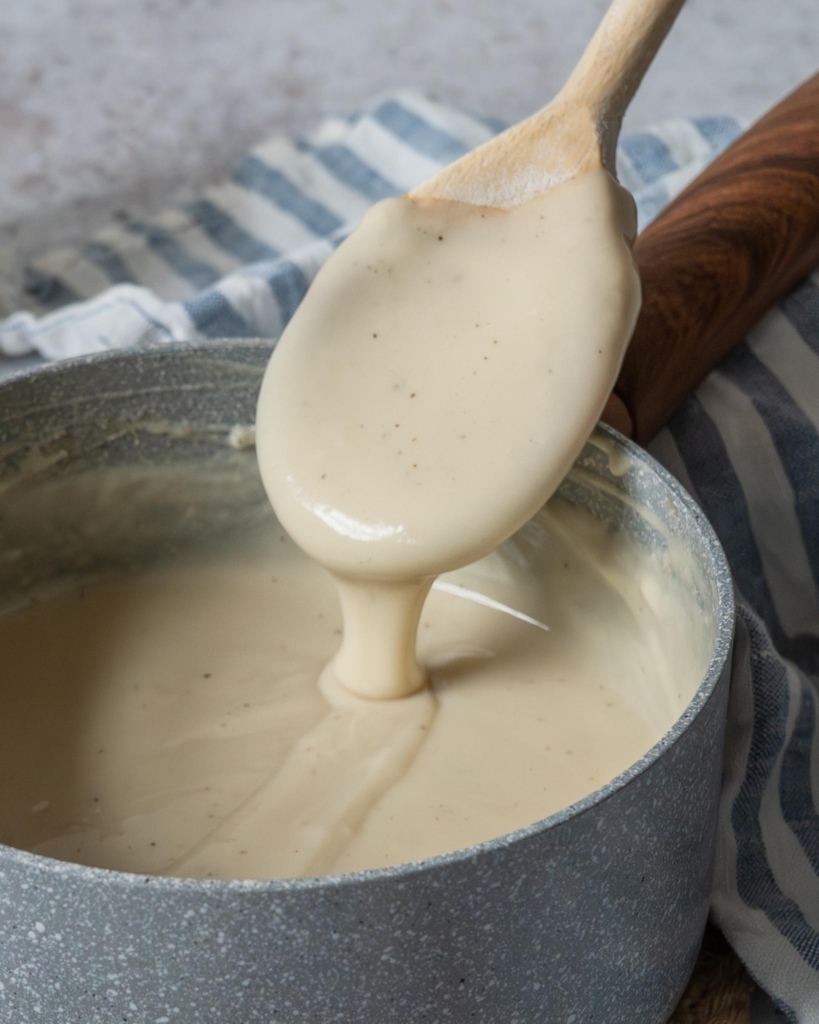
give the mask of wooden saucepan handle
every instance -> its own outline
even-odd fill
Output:
[[[646,445],[712,368],[738,343],[769,308],[819,263],[819,73],[778,104],[718,158],[635,240],[634,251],[643,283],[643,307],[615,389],[630,413],[635,440]]]

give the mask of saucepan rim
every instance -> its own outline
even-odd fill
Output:
[[[179,878],[80,865],[0,844],[0,864],[12,862],[25,869],[48,872],[51,877],[69,877],[74,882],[134,889],[149,881],[155,899],[160,892],[185,891],[202,895],[249,892],[294,893],[405,880],[414,875],[500,853],[520,842],[550,831],[569,820],[592,811],[647,771],[678,742],[704,709],[715,690],[731,654],[735,617],[734,590],[726,556],[709,520],[681,484],[643,448],[603,422],[595,429],[656,476],[703,538],[710,559],[717,593],[717,629],[709,664],[702,681],[681,715],[651,749],[616,777],[583,798],[541,820],[495,838],[456,851],[394,866],[341,874],[291,879],[235,880]],[[56,376],[71,368],[113,360],[125,361],[164,352],[167,357],[178,358],[188,355],[213,355],[220,347],[272,349],[273,342],[261,339],[218,339],[205,343],[167,343],[78,357],[13,373],[0,383],[0,393],[20,382]]]

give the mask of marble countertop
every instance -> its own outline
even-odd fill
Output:
[[[4,41],[0,73],[0,260],[15,262],[56,243],[81,238],[122,206],[142,214],[188,194],[203,182],[221,176],[244,149],[272,131],[302,132],[324,114],[348,112],[377,91],[400,85],[425,90],[451,103],[512,122],[545,103],[563,82],[607,4],[604,0],[393,0],[388,4],[349,0],[8,0],[0,6],[0,36]],[[726,113],[750,120],[814,70],[819,62],[819,13],[813,0],[690,0],[634,102],[628,120],[631,127],[668,116]]]

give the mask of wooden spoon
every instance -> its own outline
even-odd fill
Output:
[[[615,151],[623,115],[653,58],[685,0],[614,0],[566,85],[549,106],[451,164],[411,192],[410,197],[457,200],[477,205],[508,208],[518,205],[567,180],[600,166],[615,175]]]
[[[550,497],[583,446],[611,393],[636,316],[640,287],[624,237],[634,234],[632,213],[610,177],[622,114],[684,0],[615,0],[563,92],[549,108],[440,173],[408,197],[374,208],[322,269],[276,347],[260,392],[257,420],[257,450],[263,480],[279,520],[302,548],[336,574],[340,582],[345,622],[344,640],[332,666],[337,679],[360,696],[381,699],[409,696],[423,684],[424,674],[414,659],[414,636],[426,592],[435,575],[478,559],[518,529]],[[543,205],[536,221],[518,206],[536,200]],[[548,189],[562,185],[562,196],[544,202]],[[507,287],[497,273],[501,262],[509,275]]]

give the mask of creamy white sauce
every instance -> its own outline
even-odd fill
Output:
[[[712,638],[698,607],[668,568],[684,569],[687,557],[672,545],[664,561],[557,499],[549,508],[486,559],[444,578],[444,582],[488,598],[494,607],[433,589],[422,614],[418,654],[431,675],[431,687],[408,699],[383,702],[356,698],[321,672],[340,642],[341,618],[331,578],[268,523],[248,536],[132,576],[95,584],[0,618],[0,647],[3,651],[4,713],[0,720],[0,841],[63,859],[111,868],[195,877],[246,878],[287,877],[383,866],[458,849],[533,822],[591,792],[637,760],[678,717],[703,674]],[[508,606],[549,627],[549,632],[497,609]]]
[[[11,685],[0,728],[0,767],[21,781],[0,791],[0,839],[38,852],[94,865],[193,877],[289,877],[385,866],[462,848],[536,821],[600,787],[645,753],[684,709],[705,669],[711,636],[695,601],[655,557],[558,499],[539,513],[577,457],[610,392],[639,307],[639,284],[629,249],[634,205],[603,170],[585,174],[507,212],[408,197],[379,203],[323,268],[274,352],[258,402],[257,441],[262,478],[280,522],[312,562],[282,534],[264,532],[182,563],[86,589],[0,619],[0,644]],[[233,446],[252,445],[252,436],[234,433]]]

